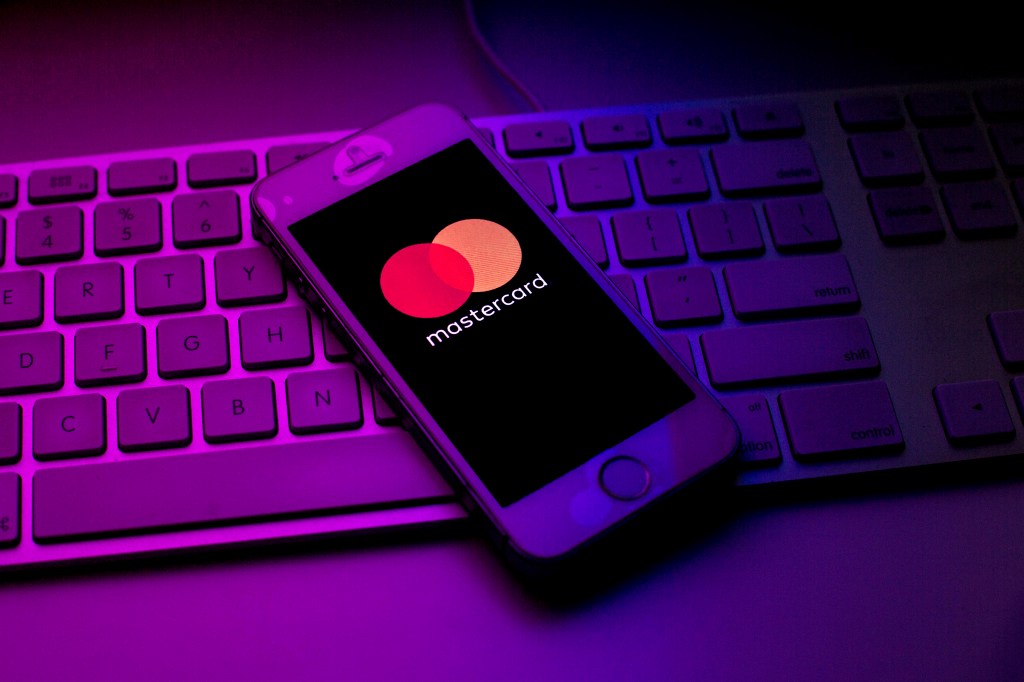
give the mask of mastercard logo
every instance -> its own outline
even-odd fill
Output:
[[[509,230],[495,222],[479,219],[467,219],[450,224],[439,232],[431,242],[411,245],[400,250],[390,257],[382,269],[380,283],[384,298],[398,311],[415,318],[434,318],[452,313],[465,303],[472,293],[489,291],[508,283],[518,270],[523,259],[519,242]]]

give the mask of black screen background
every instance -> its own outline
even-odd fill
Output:
[[[689,389],[646,342],[481,152],[467,139],[293,224],[290,231],[501,505],[511,504],[670,413],[693,397]],[[381,269],[391,255],[410,244],[428,242],[445,226],[468,217],[491,220],[509,229],[520,242],[523,256],[519,271],[507,284],[489,292],[474,293],[454,314],[431,319],[417,319],[396,311],[384,298],[379,285]],[[534,278],[539,272],[548,285],[432,348],[425,337]]]

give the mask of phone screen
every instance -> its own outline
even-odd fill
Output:
[[[694,399],[693,392],[644,338],[474,144],[467,139],[375,183],[291,225],[292,234],[500,504],[511,505]]]

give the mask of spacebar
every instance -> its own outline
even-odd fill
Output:
[[[177,455],[39,470],[33,476],[33,532],[37,542],[59,542],[108,535],[128,535],[201,526],[236,524],[261,519],[323,514],[358,508],[406,505],[452,495],[450,488],[405,431],[376,435],[209,452],[195,455]]]

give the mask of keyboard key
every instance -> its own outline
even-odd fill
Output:
[[[801,140],[788,140],[728,145],[713,148],[709,153],[720,189],[725,196],[735,196],[818,191],[821,187],[821,178],[810,147],[807,143]]]
[[[257,174],[255,154],[248,150],[233,150],[230,151],[199,153],[191,155],[186,162],[188,185],[193,188],[206,188],[229,185],[250,183],[256,180]]]
[[[293,433],[304,434],[357,428],[363,424],[363,417],[359,389],[359,377],[353,366],[345,365],[336,368],[290,374],[286,380],[286,390],[290,429]]]
[[[301,144],[275,145],[270,148],[267,153],[267,160],[268,173],[274,173],[282,168],[306,157],[328,146],[328,143],[303,143]]]
[[[584,144],[588,149],[599,150],[645,147],[651,145],[651,136],[650,127],[645,116],[641,114],[626,114],[588,117],[583,120],[581,127]]]
[[[1016,377],[1011,380],[1011,387],[1018,410],[1024,418],[1024,377]]]
[[[397,414],[391,406],[375,387],[372,391],[372,401],[375,421],[378,425],[387,426],[398,425],[400,420]]]
[[[344,361],[350,359],[350,353],[348,349],[345,345],[331,329],[329,324],[326,319],[322,319],[321,322],[323,336],[324,354],[328,361],[335,362]]]
[[[0,174],[0,208],[7,208],[16,204],[18,195],[18,180],[17,176],[9,174]]]
[[[204,265],[201,257],[194,254],[179,255],[141,259],[136,262],[134,273],[136,310],[140,315],[198,310],[205,306],[205,294]]]
[[[804,124],[799,110],[796,105],[790,102],[778,102],[760,103],[741,106],[734,109],[733,114],[738,133],[743,137],[750,139],[762,139],[774,137],[798,136],[804,132]]]
[[[0,473],[0,548],[4,548],[16,546],[20,539],[20,497],[21,480],[19,475],[11,472]]]
[[[1008,175],[1024,175],[1024,124],[1000,124],[990,127],[990,137],[1000,163]]]
[[[723,267],[723,274],[735,314],[740,319],[761,319],[855,310],[859,307],[860,299],[845,255],[830,255],[797,257],[781,260],[732,263]]]
[[[81,209],[75,206],[66,206],[23,211],[17,216],[15,254],[17,262],[21,265],[72,260],[79,258],[83,255],[83,214]]]
[[[710,269],[700,266],[651,271],[646,275],[645,282],[653,319],[657,325],[666,327],[701,324],[720,321],[722,317],[722,310],[716,286]]]
[[[819,194],[805,197],[773,199],[764,203],[765,218],[776,249],[781,253],[795,253],[836,249],[840,246],[840,239],[832,211],[827,199]]]
[[[142,381],[146,376],[147,370],[144,327],[137,323],[80,328],[75,335],[75,382],[78,386],[85,387]]]
[[[1001,361],[1008,370],[1014,371],[1024,369],[1024,309],[992,312],[988,317],[988,321],[993,340]]]
[[[699,205],[690,208],[687,215],[694,238],[696,249],[701,258],[712,259],[731,257],[754,256],[764,253],[764,245],[752,204],[740,202],[736,203]]]
[[[504,131],[504,138],[506,150],[510,157],[523,157],[571,153],[574,148],[572,133],[569,124],[564,121],[536,121],[525,123],[517,123],[507,126]]]
[[[214,268],[217,300],[218,304],[225,307],[282,301],[286,296],[287,292],[284,278],[280,264],[268,248],[261,246],[217,252],[214,259]]]
[[[878,187],[896,184],[913,184],[923,181],[924,175],[921,160],[911,136],[904,131],[870,133],[852,136],[849,140],[849,145],[853,159],[862,183],[868,187]]]
[[[2,266],[4,262],[5,256],[6,232],[6,220],[0,215],[0,266]]]
[[[201,393],[204,437],[209,443],[221,443],[272,437],[277,433],[277,422],[275,404],[275,389],[273,381],[265,376],[252,378],[215,381],[204,383]]]
[[[945,236],[945,229],[932,191],[924,187],[896,188],[871,191],[868,197],[870,206],[878,232],[883,242],[894,245],[941,241]]]
[[[961,127],[922,131],[921,136],[921,144],[932,171],[938,180],[957,180],[989,177],[995,173],[995,163],[984,136],[981,131],[973,127]]]
[[[93,198],[97,192],[97,170],[90,166],[74,166],[60,168],[35,170],[31,172],[28,182],[28,199],[31,204],[42,204],[66,201],[73,201]]]
[[[937,385],[934,390],[935,401],[948,440],[955,445],[975,445],[1012,439],[1015,432],[999,383],[993,380],[987,380]]]
[[[692,149],[666,149],[640,152],[637,156],[637,166],[643,192],[647,201],[653,203],[702,199],[706,198],[711,194],[699,152]]]
[[[622,265],[628,266],[679,263],[686,260],[687,253],[677,213],[671,209],[636,211],[615,214],[612,218],[612,229]]]
[[[157,326],[157,354],[159,375],[164,379],[200,375],[225,373],[230,367],[227,322],[222,315],[207,315],[162,320]]]
[[[560,164],[562,179],[569,208],[576,210],[583,210],[627,206],[633,204],[633,194],[623,158],[615,154],[590,157],[575,157],[564,160]]]
[[[492,130],[488,128],[482,127],[476,127],[479,132],[486,140],[491,147],[494,147],[495,141],[494,134]]]
[[[124,298],[123,267],[117,262],[107,262],[57,268],[54,277],[54,317],[57,322],[64,323],[108,319],[122,316],[124,312]]]
[[[1009,86],[995,86],[979,89],[974,95],[980,112],[987,121],[996,121],[1019,120],[1024,119],[1024,94],[1019,87]]]
[[[94,248],[97,255],[106,256],[157,251],[162,247],[162,217],[161,205],[156,199],[146,198],[101,203],[96,206],[94,224]]]
[[[177,184],[177,167],[175,161],[169,158],[148,159],[114,162],[108,167],[107,178],[108,192],[113,196],[119,196],[168,191],[174,189]]]
[[[893,407],[887,386],[881,382],[857,383],[788,390],[779,394],[779,402],[794,458],[812,460],[843,455],[873,455],[900,452],[904,446],[902,432]]]
[[[621,293],[627,298],[634,308],[640,309],[635,283],[631,275],[624,273],[609,275],[609,278]]]
[[[571,216],[559,218],[562,224],[580,244],[590,257],[603,269],[607,268],[610,263],[599,217],[591,215]]]
[[[691,373],[695,372],[695,369],[691,344],[688,336],[686,332],[678,331],[663,331],[661,334],[662,338],[666,341]]]
[[[39,542],[58,542],[99,535],[138,534],[156,530],[243,523],[258,519],[335,512],[340,509],[372,506],[377,507],[448,497],[452,491],[407,434],[397,430],[390,433],[355,437],[341,441],[318,440],[281,446],[267,446],[209,452],[200,456],[156,457],[101,463],[87,467],[58,467],[36,471],[33,482],[34,494],[33,534]]]
[[[238,194],[231,190],[223,190],[179,195],[173,199],[172,206],[173,238],[174,244],[179,248],[187,248],[234,243],[241,239],[241,224]]]
[[[741,433],[741,442],[737,457],[743,465],[778,465],[782,458],[767,400],[764,395],[756,394],[727,395],[719,399],[736,421]]]
[[[22,409],[19,404],[11,402],[0,403],[0,465],[13,464],[19,461],[21,457],[22,429]]]
[[[916,125],[923,127],[946,125],[963,125],[971,123],[974,118],[974,112],[970,98],[965,92],[943,91],[941,92],[917,93],[908,94],[906,98],[907,109],[911,118]]]
[[[43,278],[40,272],[31,269],[0,273],[0,329],[8,329],[38,326],[43,322]]]
[[[6,395],[59,389],[64,383],[63,361],[64,357],[63,336],[56,332],[35,332],[23,334],[0,336],[0,395]]]
[[[709,378],[714,387],[722,388],[790,381],[860,376],[879,372],[879,362],[866,321],[860,317],[845,317],[767,324],[758,326],[713,330],[701,334],[701,341],[708,369]]]
[[[859,132],[889,130],[897,130],[903,127],[905,122],[898,98],[892,95],[868,95],[843,98],[836,102],[836,110],[841,126],[849,132]]]
[[[674,144],[723,141],[728,139],[729,132],[723,113],[717,109],[685,109],[662,112],[658,116],[658,125],[663,138],[667,143]]]
[[[313,359],[309,311],[306,307],[293,306],[291,307],[246,311],[239,316],[239,334],[242,364],[245,369],[253,370],[309,364]]]
[[[523,181],[528,185],[544,206],[551,210],[556,209],[556,201],[549,167],[545,161],[536,160],[517,162],[511,165]]]
[[[942,187],[940,191],[954,234],[963,239],[1011,236],[1017,229],[1017,220],[1008,194],[1003,184],[996,181],[982,181],[950,184]]]
[[[188,389],[180,384],[153,388],[143,388],[121,391],[117,398],[117,422],[119,447],[127,453],[153,449],[181,447],[189,444],[192,440],[190,394]]]
[[[104,397],[98,394],[84,394],[68,397],[42,398],[36,401],[33,408],[33,454],[37,460],[44,461],[68,458],[101,455],[106,449],[106,422]]]

